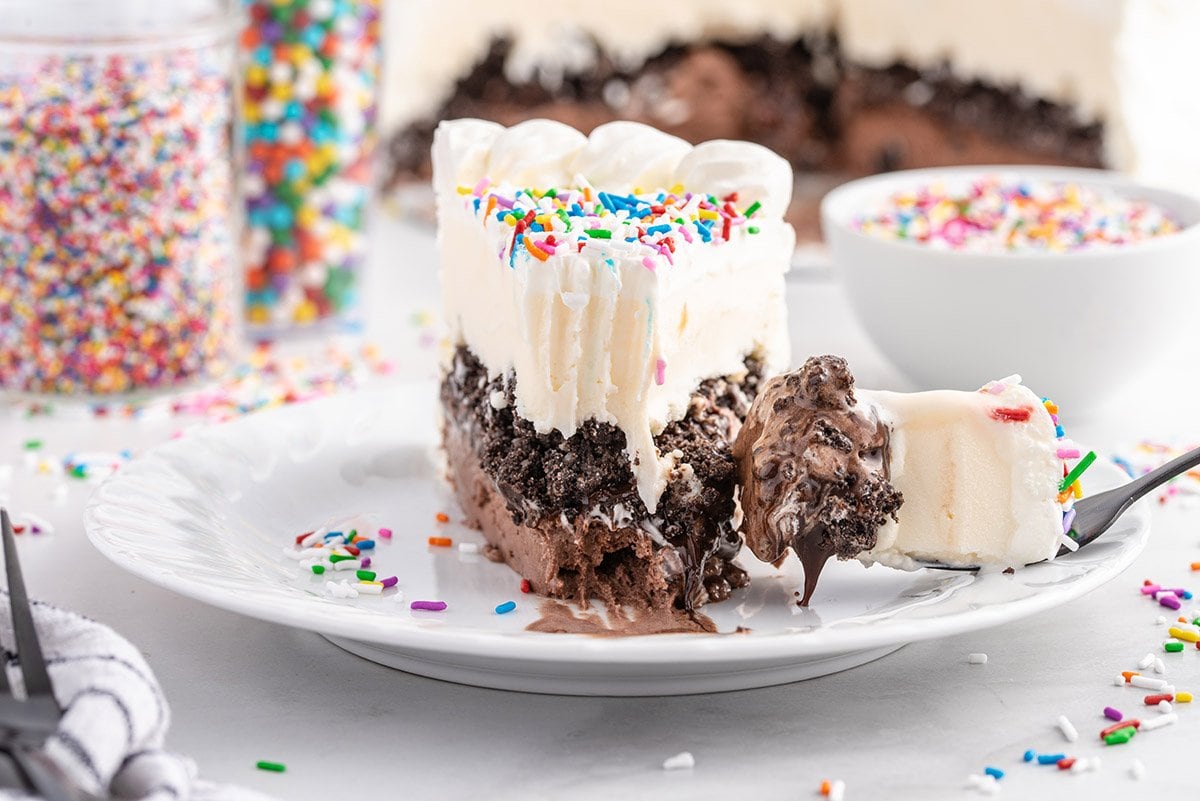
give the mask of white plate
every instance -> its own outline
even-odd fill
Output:
[[[433,677],[495,688],[572,694],[657,695],[718,691],[773,685],[835,672],[878,658],[908,643],[1005,623],[1049,609],[1094,589],[1127,568],[1147,541],[1150,515],[1139,504],[1110,533],[1078,554],[1004,575],[925,570],[911,573],[851,562],[828,564],[810,609],[797,608],[793,594],[803,578],[795,559],[778,571],[743,554],[754,580],[730,600],[705,609],[723,633],[600,638],[524,631],[538,616],[538,598],[519,592],[519,579],[508,567],[453,549],[427,546],[431,534],[482,544],[479,533],[454,524],[436,524],[435,513],[459,514],[451,493],[439,476],[435,448],[436,389],[431,383],[411,383],[376,392],[343,396],[259,414],[194,432],[137,458],[100,486],[87,504],[85,523],[93,545],[119,565],[146,580],[207,603],[253,617],[320,632],[345,649],[390,666]],[[324,581],[282,553],[300,532],[357,515],[394,530],[393,540],[380,540],[372,559],[380,576],[398,575],[404,603],[388,596],[338,600],[325,593]],[[1122,473],[1100,461],[1085,476],[1091,492],[1121,483]],[[445,600],[445,612],[413,612],[407,603],[417,599]],[[517,611],[497,616],[496,604],[515,599]]]

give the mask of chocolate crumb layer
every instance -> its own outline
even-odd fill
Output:
[[[656,446],[676,463],[654,515],[647,512],[639,496],[621,430],[611,424],[587,421],[569,438],[556,431],[541,434],[515,410],[515,384],[511,376],[489,377],[482,363],[465,347],[459,347],[441,386],[441,398],[445,415],[444,438],[457,494],[470,520],[482,529],[489,542],[488,557],[503,559],[529,579],[535,592],[581,601],[597,598],[609,604],[690,609],[723,599],[749,581],[744,571],[733,562],[742,542],[733,528],[735,468],[730,445],[754,397],[762,370],[756,359],[747,359],[745,377],[711,379],[698,386],[686,417],[670,424],[655,439]]]
[[[903,496],[889,483],[889,431],[884,423],[856,407],[852,376],[845,361],[835,355],[809,358],[800,370],[766,381],[756,398],[737,437],[732,454],[737,461],[746,543],[759,559],[779,565],[790,547],[800,558],[805,571],[805,590],[799,604],[807,607],[824,564],[832,556],[847,560],[875,546],[879,527],[896,516]]]

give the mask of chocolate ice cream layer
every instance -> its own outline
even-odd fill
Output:
[[[768,380],[760,388],[732,449],[736,460],[744,520],[742,529],[747,544],[759,559],[779,565],[790,547],[800,558],[806,577],[801,605],[808,605],[824,564],[831,556],[850,560],[875,546],[878,530],[889,518],[894,519],[903,499],[889,481],[889,432],[886,424],[856,407],[853,377],[843,359],[833,356],[811,357],[800,370]]]
[[[730,444],[754,396],[760,373],[758,362],[747,359],[747,375],[740,379],[711,379],[698,386],[686,417],[670,424],[655,439],[656,448],[676,461],[655,513],[648,514],[638,494],[621,430],[609,424],[588,420],[569,438],[556,431],[541,435],[515,409],[515,385],[511,376],[491,377],[470,350],[460,346],[442,384],[441,396],[445,418],[443,431],[451,478],[468,520],[482,530],[491,547],[488,555],[505,562],[530,582],[534,592],[581,602],[596,598],[614,606],[691,609],[727,598],[733,589],[747,584],[747,574],[733,562],[742,542],[733,529],[735,470]]]

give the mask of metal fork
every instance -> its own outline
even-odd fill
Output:
[[[1200,448],[1197,448],[1119,487],[1078,500],[1074,506],[1076,513],[1070,532],[1071,537],[1082,547],[1092,542],[1111,527],[1116,520],[1135,502],[1159,486],[1200,464]],[[1064,546],[1059,552],[1058,556],[1064,556],[1072,550]]]
[[[56,700],[34,624],[16,550],[14,534],[7,510],[0,508],[0,525],[16,651],[24,680],[25,696],[24,700],[13,697],[6,671],[0,666],[0,693],[6,693],[0,700],[0,752],[10,760],[23,789],[31,791],[45,801],[78,801],[82,796],[70,786],[57,768],[41,754],[40,750],[49,736],[55,731],[63,714]]]
[[[1076,513],[1068,535],[1077,543],[1078,548],[1061,547],[1056,556],[1062,557],[1091,543],[1108,530],[1131,505],[1156,488],[1200,464],[1200,448],[1196,448],[1155,469],[1116,488],[1080,499],[1073,505]],[[935,569],[969,571],[978,570],[978,565],[949,565],[930,561],[916,560],[919,565]]]

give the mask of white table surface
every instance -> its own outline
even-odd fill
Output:
[[[1152,542],[1133,568],[1107,586],[1050,614],[993,629],[913,646],[855,670],[793,685],[728,694],[654,699],[573,698],[517,694],[460,686],[404,674],[355,658],[313,635],[215,610],[132,577],[90,548],[80,522],[89,482],[70,480],[65,500],[54,496],[56,480],[24,468],[22,443],[41,438],[46,455],[83,450],[144,450],[178,430],[182,420],[98,419],[63,413],[27,419],[17,407],[0,407],[0,464],[15,464],[13,476],[0,485],[0,499],[50,519],[55,533],[19,541],[31,593],[111,624],[142,648],[165,688],[174,713],[168,746],[195,757],[207,778],[255,787],[285,800],[376,797],[423,799],[680,798],[815,799],[822,778],[845,779],[848,799],[971,797],[964,779],[992,764],[1009,772],[1001,787],[1007,797],[1123,799],[1196,788],[1193,757],[1200,727],[1200,702],[1180,708],[1180,724],[1138,736],[1130,745],[1104,748],[1096,737],[1105,704],[1139,715],[1142,693],[1113,687],[1110,677],[1149,651],[1160,653],[1166,630],[1154,624],[1161,608],[1137,594],[1143,577],[1200,588],[1200,574],[1189,574],[1188,563],[1200,559],[1200,512],[1181,502],[1155,508]],[[395,358],[401,375],[434,373],[434,350],[418,346],[412,312],[437,306],[432,238],[388,221],[376,227],[366,336]],[[866,340],[827,272],[793,274],[789,293],[796,355],[831,351],[847,356],[862,386],[910,388]],[[1076,439],[1109,450],[1140,437],[1200,437],[1200,424],[1187,410],[1197,384],[1179,379],[1149,381],[1140,397],[1095,420],[1067,424]],[[1104,757],[1101,771],[1075,775],[1019,762],[1025,749]],[[1200,654],[1190,648],[1181,655],[1162,654],[1178,687],[1200,692]],[[1081,742],[1068,746],[1053,726],[1059,713],[1067,713],[1081,732]],[[695,754],[694,770],[664,772],[660,762],[683,749]],[[259,758],[287,763],[284,775],[256,771]],[[1128,770],[1135,756],[1145,762],[1147,777],[1136,785]],[[989,654],[984,667],[966,664],[971,651]],[[288,348],[305,353],[312,346],[293,342]]]

